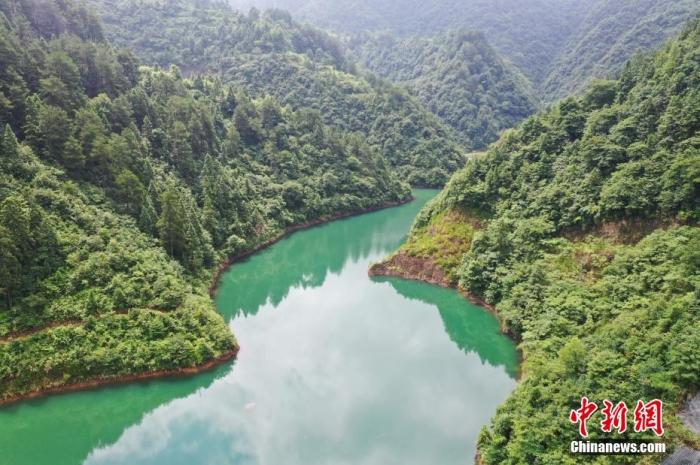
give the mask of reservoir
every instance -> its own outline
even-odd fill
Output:
[[[222,277],[215,304],[229,323],[242,347],[237,360],[207,373],[184,379],[154,381],[39,399],[0,409],[0,463],[10,465],[423,465],[473,464],[477,436],[516,384],[518,358],[514,344],[499,332],[499,323],[492,314],[469,303],[454,291],[421,283],[367,276],[368,267],[400,246],[420,208],[437,192],[417,189],[414,203],[334,222],[296,233],[234,266]]]

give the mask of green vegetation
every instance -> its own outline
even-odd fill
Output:
[[[592,6],[584,2],[553,0],[455,3],[441,0],[418,4],[409,0],[340,2],[283,0],[233,2],[240,8],[251,4],[282,7],[348,36],[342,38],[348,57],[339,42],[328,34],[293,20],[289,13],[274,9],[262,13],[254,8],[246,15],[230,9],[225,3],[211,0],[125,1],[92,0],[106,21],[108,37],[118,45],[131,49],[147,64],[165,67],[176,63],[186,76],[209,72],[246,90],[253,98],[271,96],[292,109],[314,109],[320,111],[325,124],[342,130],[363,133],[368,143],[381,152],[398,171],[401,179],[417,186],[442,186],[463,161],[457,141],[466,150],[482,149],[536,110],[535,93],[548,102],[580,89],[594,77],[612,77],[635,51],[656,48],[698,10],[692,0],[621,2],[596,0]],[[359,74],[352,61],[391,83]],[[406,86],[408,93],[394,86]]]
[[[94,12],[71,1],[5,0],[0,9],[0,402],[43,389],[200,366],[234,352],[236,340],[205,294],[215,266],[227,257],[245,252],[281,235],[287,228],[406,200],[410,186],[440,186],[465,163],[461,147],[481,148],[534,109],[527,84],[475,33],[456,32],[430,39],[388,41],[383,35],[348,39],[365,66],[409,89],[357,72],[333,38],[276,10],[241,14],[216,1],[157,0],[117,2],[94,0],[108,24],[107,35]],[[700,389],[700,255],[700,20],[694,21],[659,54],[635,57],[622,68],[618,81],[592,81],[581,97],[570,97],[503,134],[487,153],[474,155],[418,218],[400,259],[438,281],[455,284],[495,306],[509,332],[521,341],[527,377],[478,440],[483,464],[611,462],[605,457],[567,455],[568,443],[577,437],[566,416],[583,394],[596,401],[662,398],[673,413],[685,395]],[[695,6],[689,0],[630,2],[596,1],[600,8],[573,1],[529,1],[471,2],[459,16],[450,2],[412,8],[399,3],[334,2],[358,14],[343,25],[350,32],[387,28],[408,36],[456,27],[475,27],[551,97],[580,89],[590,76],[611,72],[638,47],[651,48],[663,41]],[[698,446],[698,439],[669,417],[669,442]],[[133,50],[148,66],[142,66],[129,50],[112,47],[105,37]],[[616,457],[617,462],[634,463],[638,457]],[[591,11],[577,29],[584,6]]]
[[[551,255],[512,267],[505,277],[514,283],[507,288],[508,295],[499,302],[498,309],[509,327],[522,338],[527,361],[525,367],[526,375],[521,385],[498,412],[490,430],[484,430],[480,439],[480,448],[484,463],[518,463],[522,461],[547,460],[563,463],[581,463],[585,458],[568,456],[565,445],[576,438],[577,430],[568,423],[566,414],[585,394],[599,402],[606,397],[634,405],[638,399],[662,398],[666,404],[667,441],[673,442],[688,436],[670,413],[677,410],[685,392],[696,391],[700,366],[696,348],[699,340],[697,291],[700,287],[700,268],[697,254],[700,244],[700,228],[681,227],[654,233],[632,246],[610,244],[598,253],[588,253],[589,244],[560,241]],[[637,463],[638,458],[616,457],[616,463]],[[608,437],[594,427],[590,439]],[[639,434],[626,433],[629,439],[652,439]],[[588,458],[587,463],[609,463],[602,458]]]
[[[532,0],[525,2],[517,0],[486,1],[482,0],[432,0],[428,1],[408,0],[352,0],[340,2],[333,0],[230,0],[235,7],[246,8],[253,5],[262,8],[284,8],[297,17],[306,18],[323,27],[350,35],[386,31],[402,37],[430,37],[448,30],[464,28],[483,32],[490,43],[520,69],[535,83],[541,82],[561,46],[576,28],[584,5],[590,9],[589,3],[572,0]]]
[[[622,65],[638,51],[647,51],[659,48],[668,38],[677,34],[684,23],[700,10],[696,0],[531,0],[527,1],[509,0],[432,0],[428,1],[406,0],[356,0],[339,2],[334,0],[231,0],[233,6],[246,9],[251,6],[285,8],[297,17],[308,19],[316,24],[352,37],[378,33],[402,37],[408,42],[419,42],[456,28],[482,32],[490,44],[527,77],[542,99],[551,102],[583,90],[592,78],[610,78],[616,76]],[[497,115],[503,108],[497,105],[488,109]],[[392,75],[394,71],[389,65],[380,72]],[[383,62],[373,55],[372,63],[379,65]],[[382,47],[371,55],[384,53]],[[376,73],[380,70],[370,66]],[[438,83],[443,79],[438,75]]]
[[[417,186],[442,186],[453,172],[464,165],[464,157],[453,132],[406,92],[378,79],[357,74],[345,59],[337,42],[325,33],[293,21],[287,13],[275,10],[260,14],[256,10],[247,15],[236,12],[219,3],[205,0],[140,1],[111,2],[93,0],[104,16],[109,36],[117,44],[132,49],[145,63],[165,67],[175,63],[188,75],[207,72],[220,76],[223,82],[245,90],[254,98],[272,97],[293,110],[317,110],[325,124],[340,131],[358,133],[396,169],[401,179]]]
[[[388,162],[358,134],[327,127],[315,110],[291,110],[270,97],[253,100],[242,90],[210,77],[183,78],[176,66],[166,71],[139,66],[132,54],[107,45],[93,13],[70,2],[49,3],[20,0],[0,4],[0,128],[0,339],[0,401],[37,389],[198,365],[233,351],[235,340],[205,294],[215,265],[229,256],[240,253],[280,235],[287,227],[407,199],[410,189],[388,170]]]
[[[398,40],[387,34],[375,35],[350,46],[357,51],[358,63],[390,81],[404,85],[425,104],[427,108],[455,130],[463,144],[470,150],[483,148],[498,138],[500,132],[515,125],[536,111],[536,101],[526,79],[502,60],[486,41],[482,34],[464,31],[453,31],[433,38],[425,39],[414,38]]]
[[[681,29],[684,23],[691,19],[700,9],[695,0],[599,0],[594,4],[587,8],[582,22],[578,23],[576,30],[563,45],[541,86],[541,93],[551,102],[571,94],[583,92],[592,78],[608,78],[616,76],[626,61],[639,51],[653,50],[661,46],[668,38],[676,35]]]
[[[80,326],[57,327],[31,336],[0,345],[1,400],[31,392],[83,382],[115,380],[143,373],[172,372],[188,367],[198,366],[230,351],[234,341],[222,318],[212,309],[209,301],[202,299],[175,311],[164,313],[151,310],[133,309],[126,315],[112,313],[97,317],[87,317]]]
[[[591,85],[583,97],[566,99],[550,110],[530,118],[517,129],[508,132],[484,155],[476,156],[419,215],[407,249],[424,248],[433,225],[447,216],[469,213],[482,219],[482,227],[475,235],[456,272],[460,286],[494,304],[507,330],[519,340],[526,360],[524,380],[481,435],[479,445],[481,464],[555,463],[638,463],[639,456],[573,456],[568,453],[569,442],[580,437],[567,416],[584,395],[600,404],[604,398],[635,405],[637,400],[663,399],[666,404],[667,441],[697,446],[698,440],[673,417],[686,395],[699,390],[700,364],[697,348],[700,344],[700,227],[700,92],[700,20],[695,20],[661,52],[647,57],[638,56],[626,65],[619,81],[598,81]],[[626,433],[630,440],[651,439],[647,433]],[[591,441],[604,437],[598,428],[592,428]],[[462,241],[468,242],[473,232],[467,227]],[[649,464],[659,459],[648,456]]]

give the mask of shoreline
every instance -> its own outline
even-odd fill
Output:
[[[234,348],[216,358],[197,366],[170,370],[161,370],[131,375],[124,375],[112,377],[101,377],[69,384],[50,387],[12,396],[5,399],[0,399],[0,408],[25,401],[56,395],[91,390],[143,381],[191,376],[211,370],[235,358],[241,347],[237,344]],[[220,264],[215,273],[208,291],[210,299],[214,297],[221,278],[226,271],[237,262],[271,246],[283,239],[299,231],[323,225],[335,221],[378,211],[407,204],[415,200],[415,196],[411,195],[403,200],[384,202],[366,209],[349,211],[337,215],[321,217],[304,223],[288,227],[278,235],[250,249],[230,257]],[[29,337],[40,332],[63,326],[78,325],[83,322],[70,321],[72,322],[56,322],[43,327],[7,335],[0,338],[0,343],[9,343],[18,338]]]
[[[4,407],[10,405],[30,400],[38,399],[51,396],[83,391],[87,391],[96,390],[107,387],[128,384],[136,382],[162,379],[187,377],[206,372],[218,367],[229,361],[236,358],[241,347],[237,345],[235,347],[216,358],[197,366],[167,370],[162,370],[131,375],[123,375],[110,378],[98,378],[66,385],[58,386],[37,390],[0,400],[0,407]]]
[[[515,345],[519,360],[516,380],[519,384],[523,380],[524,374],[522,367],[525,360],[524,355],[518,347],[520,341],[505,325],[501,316],[494,305],[488,303],[481,297],[476,295],[457,285],[450,283],[438,266],[428,258],[416,257],[409,257],[399,251],[393,255],[381,261],[370,266],[367,274],[371,277],[391,277],[424,283],[456,291],[469,302],[493,314],[498,320],[501,333],[509,338]],[[410,270],[398,263],[407,259],[411,262],[415,271]],[[418,271],[426,271],[427,273],[422,273]]]
[[[407,256],[401,252],[395,254],[380,262],[373,264],[368,271],[369,276],[375,276],[394,277],[426,283],[444,288],[456,290],[466,299],[472,303],[495,313],[496,311],[495,307],[484,300],[480,297],[458,286],[451,284],[446,278],[442,272],[438,273],[432,272],[430,277],[412,273],[404,268],[398,268],[391,265],[396,260]],[[415,263],[419,262],[425,265],[424,269],[434,269],[438,266],[432,263],[429,258],[411,257],[409,259]]]
[[[209,296],[213,299],[218,289],[221,278],[234,264],[251,256],[300,231],[324,225],[331,222],[374,212],[407,204],[415,200],[415,196],[411,195],[403,200],[385,202],[362,210],[355,210],[342,213],[335,215],[322,217],[299,224],[287,227],[283,231],[272,238],[247,250],[241,252],[223,261],[219,266],[213,277],[211,286],[209,288]]]
[[[447,280],[441,270],[438,274],[432,273],[433,269],[438,267],[428,258],[420,257],[408,257],[399,250],[392,255],[370,266],[367,274],[371,277],[390,277],[419,282],[454,290],[470,302],[494,314],[499,321],[501,333],[508,337],[516,346],[518,357],[518,371],[515,379],[518,385],[523,382],[527,374],[524,369],[525,356],[523,352],[518,346],[520,342],[504,325],[502,318],[494,306],[485,302],[482,298],[471,293],[458,285],[454,285]],[[700,454],[695,443],[680,437],[675,444],[677,450],[672,453],[668,453],[664,456],[669,459],[679,453],[679,457],[684,457],[682,449]],[[429,271],[428,276],[408,269],[402,266],[407,258],[421,271]],[[688,409],[691,402],[700,402],[700,394],[695,392],[695,396],[686,401],[685,409]],[[692,430],[683,418],[683,406],[675,415],[680,417],[685,427]],[[478,448],[474,459],[476,465],[483,464]]]

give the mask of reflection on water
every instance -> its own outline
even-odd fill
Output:
[[[335,222],[295,234],[264,250],[242,263],[237,264],[223,279],[216,298],[218,308],[226,317],[236,317],[239,313],[254,314],[267,301],[276,306],[285,298],[290,290],[296,287],[313,288],[322,286],[329,273],[339,274],[347,262],[369,262],[378,260],[397,247],[402,241],[421,207],[433,195],[434,191],[417,191],[416,201],[403,206]]]
[[[510,376],[517,377],[518,373],[517,360],[513,358],[513,343],[501,334],[497,320],[494,316],[483,309],[466,301],[462,295],[455,291],[436,292],[433,286],[417,285],[410,281],[394,278],[373,278],[377,282],[388,282],[404,297],[434,305],[438,310],[444,323],[444,329],[454,343],[464,352],[477,354],[481,361],[494,365],[503,365]]]
[[[142,421],[144,414],[163,404],[192,394],[211,385],[214,379],[220,378],[230,371],[230,364],[196,377],[140,383],[45,398],[5,407],[0,410],[0,465],[79,465],[93,448],[117,441],[127,427]]]
[[[418,283],[395,280],[369,280],[367,266],[398,246],[416,213],[435,192],[419,191],[415,203],[298,233],[233,268],[223,278],[216,305],[228,319],[242,346],[237,362],[210,373],[183,381],[153,383],[57,397],[0,411],[0,451],[10,450],[13,464],[186,464],[325,465],[458,464],[471,463],[479,430],[515,385],[516,355],[513,345],[499,333],[495,317],[470,305],[452,291]],[[31,456],[21,454],[31,448]]]

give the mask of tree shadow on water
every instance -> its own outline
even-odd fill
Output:
[[[456,291],[424,283],[397,278],[375,277],[372,281],[389,283],[399,294],[409,299],[417,300],[426,304],[437,307],[444,324],[445,331],[453,342],[465,353],[474,353],[479,356],[482,362],[495,366],[502,366],[511,378],[516,378],[518,374],[519,357],[515,344],[505,335],[500,330],[500,325],[496,317],[487,310],[472,304]]]
[[[415,217],[424,204],[433,196],[435,191],[417,191],[415,201],[405,205],[334,222],[295,233],[270,247],[236,264],[222,276],[215,300],[219,310],[226,318],[234,318],[240,315],[255,315],[260,307],[268,303],[277,306],[294,287],[310,288],[321,287],[330,273],[339,274],[347,264],[367,260],[371,257],[381,257],[398,247],[405,237]]]
[[[47,463],[54,465],[74,465],[82,463],[91,451],[98,447],[116,442],[127,428],[141,421],[144,416],[161,405],[189,396],[196,392],[207,388],[230,372],[234,363],[232,362],[193,377],[155,380],[103,388],[95,390],[54,396],[20,403],[0,409],[0,448],[2,455],[0,462],[15,465],[33,465]]]

